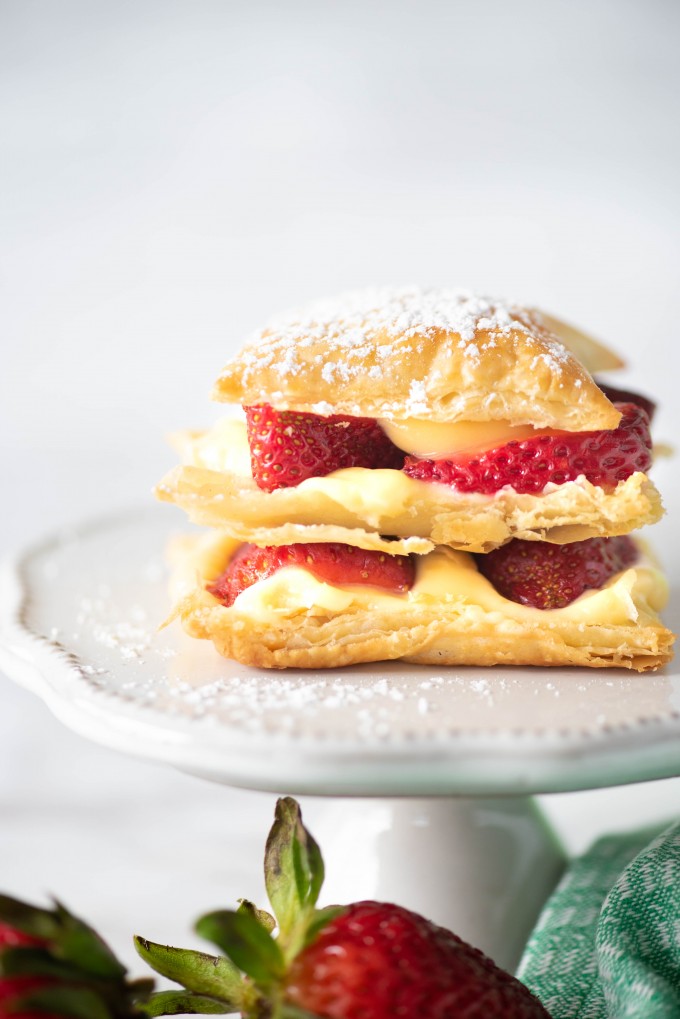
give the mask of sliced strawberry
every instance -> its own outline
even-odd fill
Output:
[[[634,403],[646,411],[651,424],[656,408],[656,403],[649,398],[635,392],[617,388],[599,381],[595,380],[598,386],[611,402],[616,403]]]
[[[651,464],[651,441],[647,411],[632,403],[618,403],[617,407],[623,416],[617,429],[589,432],[564,432],[511,442],[479,454],[462,456],[455,460],[421,460],[410,455],[406,459],[403,471],[415,479],[449,485],[463,492],[493,493],[508,485],[519,493],[538,493],[549,483],[561,484],[583,475],[592,483],[601,487],[613,487],[637,471],[646,472]]]
[[[556,609],[568,605],[588,589],[598,589],[611,577],[634,563],[638,557],[638,549],[628,535],[609,538],[594,538],[562,545],[516,539],[490,553],[475,556],[479,570],[505,598],[540,609]]]
[[[362,584],[383,589],[396,594],[406,593],[413,583],[416,569],[410,556],[390,555],[377,551],[370,551],[339,543],[300,543],[296,544],[260,548],[252,544],[244,544],[237,552],[222,575],[208,586],[207,590],[227,606],[231,606],[242,591],[286,566],[303,567],[319,580],[336,585]]]
[[[334,415],[327,417],[293,411],[279,411],[267,404],[245,407],[253,477],[261,489],[270,492],[283,487],[293,487],[310,477],[323,476],[342,468],[357,467],[402,469],[405,454],[392,443],[374,419]]]

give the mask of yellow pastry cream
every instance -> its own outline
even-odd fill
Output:
[[[505,421],[469,422],[446,423],[415,419],[393,420],[380,419],[379,423],[392,442],[407,453],[423,458],[444,459],[463,453],[481,452],[514,441],[519,441],[555,433],[545,429],[538,430],[529,425],[513,425]]]
[[[235,600],[233,608],[262,620],[304,612],[315,614],[337,614],[359,608],[368,610],[381,609],[396,613],[410,610],[417,604],[436,604],[444,611],[449,604],[482,609],[485,614],[496,613],[499,619],[512,619],[523,622],[551,619],[610,625],[636,621],[641,610],[660,611],[665,606],[668,595],[667,583],[661,572],[646,559],[614,576],[601,589],[588,591],[562,609],[542,610],[523,605],[503,597],[477,569],[474,560],[469,554],[439,547],[418,560],[414,585],[406,594],[396,595],[363,585],[332,585],[318,580],[302,567],[285,567],[243,591]]]

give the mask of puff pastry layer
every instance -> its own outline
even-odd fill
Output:
[[[157,487],[158,498],[180,505],[195,523],[219,528],[231,536],[260,545],[321,541],[336,541],[391,552],[426,552],[437,543],[472,552],[487,552],[514,538],[549,541],[560,544],[592,537],[620,535],[659,519],[663,511],[660,495],[644,473],[635,473],[609,492],[582,479],[557,486],[547,486],[542,494],[518,494],[508,487],[491,496],[474,493],[459,493],[447,486],[416,481],[399,471],[350,468],[269,493],[260,490],[252,478],[244,423],[226,419],[208,433],[185,433],[175,438],[187,465],[173,470]],[[380,535],[398,536],[400,545],[385,541]]]
[[[183,538],[174,546],[176,610],[186,631],[194,637],[212,640],[219,653],[248,665],[272,668],[321,668],[392,659],[425,664],[474,665],[576,665],[592,667],[623,667],[640,671],[652,669],[669,660],[673,637],[656,615],[667,597],[667,585],[658,570],[646,561],[613,577],[601,590],[587,592],[566,608],[543,612],[504,599],[476,569],[473,559],[464,553],[439,548],[419,561],[416,582],[408,595],[390,595],[363,587],[337,587],[316,581],[307,571],[289,567],[245,590],[228,609],[205,590],[205,584],[219,576],[240,543],[222,535],[211,534],[201,538]]]
[[[481,421],[497,420],[572,431],[615,429],[621,415],[593,381],[587,369],[596,370],[617,365],[619,359],[578,331],[532,310],[453,290],[408,289],[365,291],[304,309],[267,325],[224,369],[214,388],[215,399],[247,405],[269,403],[277,407],[325,415],[338,414],[388,419],[424,419],[436,422]]]

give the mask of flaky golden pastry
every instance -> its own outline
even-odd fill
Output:
[[[365,291],[330,302],[316,304],[268,325],[225,367],[213,390],[216,400],[252,405],[268,402],[276,407],[324,415],[342,414],[380,419],[409,419],[449,422],[499,421],[572,431],[614,429],[621,415],[594,382],[579,358],[568,349],[570,328],[552,319],[563,335],[558,339],[539,312],[451,290],[424,290],[413,289]],[[581,358],[591,352],[594,364],[603,364],[605,348],[572,329]]]
[[[469,665],[577,665],[591,667],[623,667],[640,671],[656,668],[670,659],[673,636],[661,623],[656,612],[664,604],[667,588],[657,569],[647,562],[621,572],[598,591],[587,592],[566,608],[541,612],[507,600],[477,571],[471,556],[442,548],[419,560],[416,583],[408,595],[388,595],[370,588],[336,587],[316,581],[304,570],[289,567],[245,590],[228,609],[204,588],[222,572],[239,543],[215,534],[200,538],[185,538],[174,547],[174,590],[177,601],[175,613],[191,636],[212,640],[219,653],[248,665],[272,668],[322,668],[393,659],[424,664]]]
[[[261,491],[251,477],[245,426],[239,421],[220,421],[210,433],[190,432],[174,437],[186,463],[166,476],[155,491],[160,499],[180,505],[194,523],[215,527],[240,540],[265,545],[335,540],[364,548],[392,552],[424,552],[437,543],[472,552],[487,552],[514,538],[564,543],[592,537],[621,535],[659,519],[663,511],[658,491],[644,473],[636,472],[610,492],[583,479],[548,487],[540,494],[521,494],[507,487],[492,495],[459,492],[448,486],[415,480],[400,471],[350,468],[269,493]],[[402,538],[399,547],[380,536]]]

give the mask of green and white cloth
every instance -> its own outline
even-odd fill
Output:
[[[586,853],[573,861],[543,911],[521,959],[518,976],[539,998],[554,1019],[680,1019],[680,822],[660,831],[658,826],[631,834],[603,837]]]

